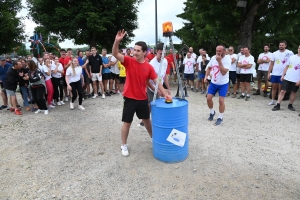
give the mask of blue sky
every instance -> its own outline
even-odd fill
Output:
[[[135,37],[132,43],[128,46],[133,46],[135,41],[144,41],[149,44],[155,44],[155,0],[144,0],[139,6],[138,21],[139,27],[134,31]],[[162,33],[162,23],[168,21],[172,21],[174,30],[180,29],[183,25],[183,21],[181,18],[177,18],[176,15],[183,12],[184,4],[182,3],[187,0],[157,0],[158,32],[158,37],[163,40]],[[23,22],[25,25],[25,34],[32,36],[33,34],[34,27],[36,27],[35,23],[28,19],[24,19]],[[79,48],[86,45],[75,46],[71,40],[66,40],[59,45],[63,48],[74,48],[78,47]],[[21,0],[24,8],[21,11],[18,16],[22,16],[25,17],[28,13],[26,6],[25,0]],[[178,43],[181,41],[177,38],[173,36],[173,42]],[[29,46],[28,42],[25,46]]]

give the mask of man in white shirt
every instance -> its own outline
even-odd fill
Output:
[[[194,58],[196,62],[197,55],[193,52],[193,47],[189,47],[189,52],[192,58]],[[187,58],[187,53],[185,58]],[[187,52],[188,53],[188,52]]]
[[[234,49],[233,46],[230,46],[228,49],[229,54],[228,54],[231,60],[231,66],[229,70],[229,80],[233,85],[233,93],[232,98],[236,98],[236,93],[237,89],[236,84],[236,77],[237,61],[237,54],[234,53]],[[231,95],[230,94],[230,83],[228,86],[228,91],[227,96]]]
[[[241,69],[240,71],[240,75],[241,89],[242,93],[238,99],[243,99],[244,97],[247,102],[248,101],[250,100],[250,89],[251,89],[250,85],[252,73],[252,69],[251,68],[254,63],[254,58],[251,54],[250,56],[250,50],[248,47],[244,47],[243,50],[244,55],[241,56],[238,61],[238,67],[242,68]],[[244,94],[245,89],[247,90],[246,97],[246,99],[245,96],[245,92]]]
[[[188,51],[186,57],[183,61],[184,67],[184,77],[187,81],[187,84],[188,86],[190,81],[191,89],[193,92],[194,90],[194,66],[196,65],[196,61],[192,56],[191,58],[191,53],[189,52]]]
[[[212,57],[208,65],[208,67],[206,71],[205,82],[208,82],[208,77],[211,73],[212,74],[211,83],[208,89],[207,98],[207,103],[210,110],[210,115],[208,119],[210,121],[212,121],[215,114],[216,113],[213,108],[213,103],[212,99],[218,91],[219,93],[219,111],[220,113],[218,118],[214,125],[218,125],[222,124],[223,120],[223,114],[225,110],[225,99],[228,88],[229,82],[229,74],[228,72],[230,68],[231,62],[230,57],[225,55],[225,46],[221,45],[220,45],[216,47],[216,55]]]
[[[240,72],[241,68],[237,66],[236,72],[237,86],[237,94],[240,87]],[[242,48],[241,46],[240,51],[237,55],[237,62],[241,56],[244,55],[243,50],[243,46]]]
[[[197,62],[200,57],[200,63],[202,59],[202,55],[206,55],[206,60],[208,60],[209,62],[210,58],[208,54],[207,55],[206,49],[205,51],[203,48],[199,49],[199,54],[200,54],[197,60]]]
[[[288,104],[288,109],[295,111],[295,109],[292,105],[296,97],[296,92],[298,91],[300,83],[300,45],[298,48],[298,54],[290,56],[286,64],[286,66],[281,77],[282,82],[283,81],[282,85],[282,89],[279,94],[277,103],[272,110],[274,111],[279,110],[280,110],[280,104],[284,97],[287,90],[291,90],[290,101],[289,106]]]
[[[268,83],[268,72],[272,56],[272,54],[273,53],[269,52],[269,48],[270,49],[268,44],[264,45],[264,52],[259,55],[257,62],[259,65],[257,73],[258,84],[258,88],[257,91],[252,95],[260,95],[261,84],[262,82],[262,77],[264,77],[265,84],[264,93],[264,97],[268,96],[267,95]]]
[[[286,63],[291,55],[294,55],[294,53],[286,48],[287,46],[287,42],[283,40],[279,44],[279,50],[273,53],[270,66],[268,72],[268,80],[269,78],[272,84],[272,99],[270,103],[267,105],[274,105],[275,103],[275,97],[278,89],[278,94],[280,93],[281,89],[281,85],[282,83],[281,78],[283,74],[283,71],[286,66]],[[271,74],[272,71],[272,76]]]

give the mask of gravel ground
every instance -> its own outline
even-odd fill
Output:
[[[133,199],[300,199],[300,142],[299,119],[300,104],[298,98],[294,105],[297,111],[293,112],[287,109],[287,101],[282,103],[282,110],[273,113],[268,105],[269,98],[253,96],[249,102],[242,100],[226,98],[226,110],[224,116],[224,123],[218,127],[212,126],[213,122],[207,121],[209,111],[206,104],[205,95],[198,93],[192,93],[189,89],[188,93],[189,109],[189,156],[185,161],[173,164],[164,163],[155,159],[152,154],[152,144],[146,132],[137,127],[139,121],[135,116],[129,135],[129,157],[122,157],[120,149],[120,135],[122,103],[121,95],[115,95],[111,97],[85,100],[83,104],[86,110],[70,110],[68,104],[53,109],[48,115],[31,113],[24,111],[24,116],[16,116],[8,111],[0,111],[0,199]],[[218,100],[214,97],[214,103],[218,105]],[[175,93],[174,84],[171,92]]]

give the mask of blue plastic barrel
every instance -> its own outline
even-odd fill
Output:
[[[161,98],[151,102],[152,130],[152,134],[153,156],[157,159],[164,162],[171,163],[180,162],[186,159],[188,155],[188,139],[189,141],[188,132],[188,101],[174,98],[172,103],[169,104],[165,103],[165,98]],[[167,140],[169,136],[173,129],[186,133],[186,138],[183,146],[179,146],[172,143]]]

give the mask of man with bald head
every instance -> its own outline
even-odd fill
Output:
[[[231,65],[231,61],[230,57],[225,55],[225,47],[222,45],[218,45],[216,48],[216,55],[212,57],[210,62],[207,67],[206,75],[204,81],[207,82],[207,77],[211,74],[212,74],[211,83],[208,89],[207,98],[207,103],[210,110],[210,115],[208,119],[210,121],[212,121],[214,116],[216,112],[213,108],[213,103],[212,99],[218,91],[219,93],[219,112],[220,112],[219,116],[217,120],[214,124],[215,126],[220,125],[222,124],[223,120],[223,114],[225,110],[225,98],[227,93],[229,81],[229,70]]]

